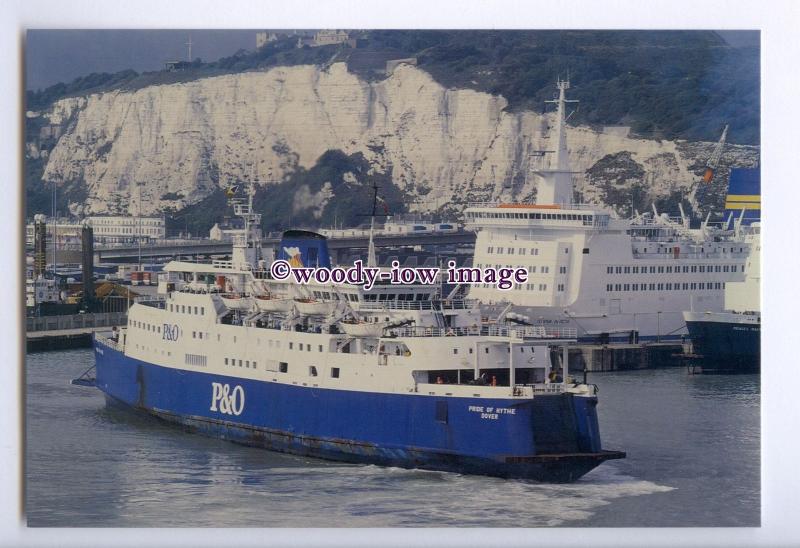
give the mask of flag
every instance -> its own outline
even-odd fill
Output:
[[[388,215],[389,211],[388,203],[382,198],[380,196],[376,196],[376,199],[379,204],[383,206],[384,214]]]

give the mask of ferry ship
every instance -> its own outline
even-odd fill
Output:
[[[197,432],[267,449],[333,460],[557,482],[572,482],[606,460],[624,458],[624,452],[602,450],[598,423],[596,386],[572,380],[565,356],[575,330],[523,326],[498,318],[491,323],[482,320],[479,308],[469,301],[441,299],[434,285],[380,285],[367,292],[360,286],[301,286],[271,278],[256,229],[261,216],[252,212],[252,193],[247,202],[239,200],[233,208],[246,221],[234,240],[232,259],[205,264],[175,261],[166,265],[157,299],[139,301],[130,308],[127,326],[118,332],[95,336],[95,377],[92,382],[111,403],[126,405]],[[325,236],[296,230],[284,233],[278,255],[295,265],[330,266]]]
[[[689,356],[692,370],[706,372],[735,373],[751,373],[760,371],[760,344],[761,324],[760,301],[760,223],[756,222],[747,227],[745,239],[751,244],[751,253],[745,268],[746,280],[742,282],[727,284],[725,294],[725,312],[687,311],[683,313],[692,345],[692,352]]]
[[[529,276],[527,284],[517,284],[511,291],[501,292],[488,285],[473,285],[468,288],[469,296],[481,301],[489,313],[510,303],[534,325],[563,326],[577,329],[578,339],[599,342],[678,339],[687,334],[682,314],[692,302],[706,310],[721,311],[726,283],[744,280],[744,265],[749,253],[749,244],[736,238],[728,223],[722,226],[710,224],[708,216],[699,228],[691,229],[687,216],[677,219],[656,211],[621,220],[611,210],[594,205],[574,203],[572,177],[569,165],[566,136],[566,81],[558,81],[556,139],[558,146],[551,161],[545,168],[544,153],[539,156],[540,164],[534,172],[538,178],[536,203],[475,203],[465,210],[465,225],[477,233],[473,265],[479,268],[490,266],[528,269]]]

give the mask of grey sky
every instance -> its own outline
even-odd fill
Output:
[[[26,37],[25,50],[26,76],[26,89],[39,89],[60,82],[68,82],[78,77],[95,72],[115,72],[131,68],[138,72],[162,69],[164,61],[174,59],[185,60],[187,56],[186,42],[191,33],[192,57],[210,61],[233,54],[239,49],[255,50],[255,30],[29,30]]]
[[[31,30],[27,32],[25,48],[26,76],[26,89],[39,89],[61,82],[68,82],[78,77],[95,72],[115,72],[131,68],[138,72],[162,69],[164,61],[176,59],[183,60],[187,58],[187,48],[185,44],[191,34],[193,58],[199,57],[205,61],[213,61],[232,54],[241,49],[254,50],[256,30],[239,29],[235,30]],[[758,45],[759,31],[718,31],[731,45],[738,46]]]

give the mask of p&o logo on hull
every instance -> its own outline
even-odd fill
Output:
[[[162,340],[173,341],[177,341],[180,335],[180,329],[177,324],[173,324],[163,323],[163,331]]]
[[[210,409],[212,411],[218,411],[224,414],[239,416],[243,412],[245,401],[245,396],[243,388],[237,384],[232,390],[229,385],[216,382],[212,382],[212,399]]]

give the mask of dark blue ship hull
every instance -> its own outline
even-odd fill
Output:
[[[541,395],[529,400],[437,397],[414,394],[390,394],[314,388],[168,368],[133,359],[101,343],[95,342],[96,386],[115,402],[120,402],[202,434],[272,450],[332,460],[449,471],[551,482],[572,482],[608,459],[624,458],[625,453],[601,450],[596,411],[597,398],[565,394]],[[475,410],[505,410],[489,418]]]
[[[707,320],[709,321],[687,321],[686,325],[691,339],[695,356],[695,365],[700,365],[703,372],[738,373],[752,373],[760,371],[760,324]]]

